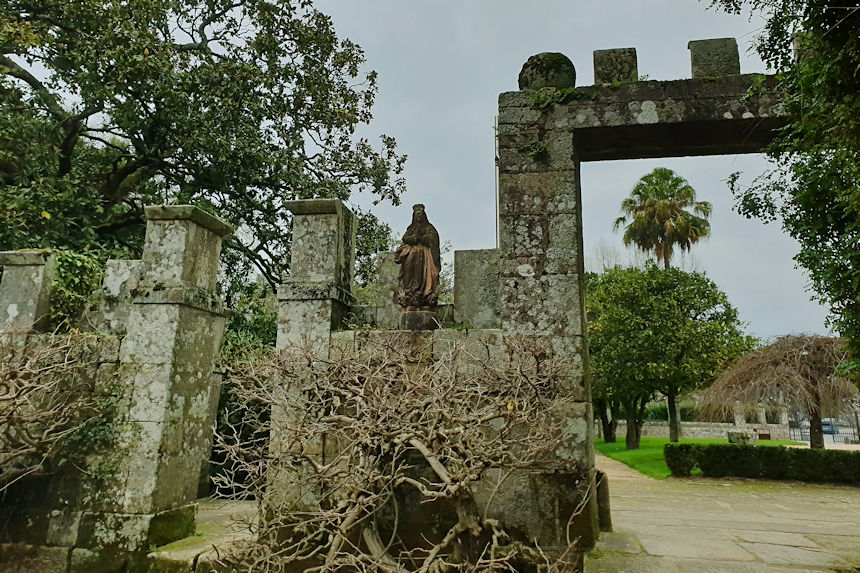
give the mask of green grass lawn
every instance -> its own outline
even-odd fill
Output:
[[[606,456],[619,461],[647,476],[658,479],[662,479],[671,475],[664,458],[663,453],[664,445],[669,442],[668,438],[642,437],[640,443],[640,450],[626,450],[624,436],[618,436],[617,443],[606,443],[601,440],[596,441],[595,446],[598,451]],[[727,439],[705,439],[681,438],[681,443],[716,444],[727,444]],[[760,440],[757,444],[762,446],[795,445],[803,443],[789,440]]]

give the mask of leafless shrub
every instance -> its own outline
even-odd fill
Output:
[[[300,349],[259,357],[241,366],[232,377],[239,410],[227,414],[229,429],[216,435],[216,448],[227,455],[227,470],[215,476],[216,486],[224,493],[257,499],[259,512],[250,524],[256,540],[224,559],[234,569],[252,571],[384,571],[388,572],[509,571],[535,570],[572,571],[577,559],[576,540],[568,536],[566,552],[549,556],[529,540],[517,539],[491,514],[494,493],[480,506],[474,488],[489,469],[499,468],[502,475],[549,466],[562,437],[563,412],[569,401],[564,390],[570,365],[552,358],[544,346],[524,339],[509,339],[500,354],[453,343],[444,355],[428,359],[430,349],[403,345],[395,334],[389,338],[366,344],[359,353],[328,359]]]
[[[0,494],[20,479],[53,472],[73,457],[72,449],[82,452],[73,442],[99,415],[98,402],[92,392],[92,373],[98,357],[96,337],[72,333],[57,335],[29,335],[17,332],[0,331]]]

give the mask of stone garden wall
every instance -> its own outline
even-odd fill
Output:
[[[770,439],[779,440],[790,440],[788,425],[776,424],[748,424],[740,426],[730,423],[688,422],[681,422],[680,435],[683,438],[727,439],[727,432],[752,431],[760,435],[765,434],[770,435]],[[653,422],[645,422],[642,429],[642,436],[669,438],[669,423]],[[626,431],[626,422],[619,422],[617,428],[616,435],[623,438]]]

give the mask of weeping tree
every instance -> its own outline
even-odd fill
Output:
[[[845,410],[860,394],[855,386],[846,379],[836,374],[836,368],[848,356],[841,338],[810,335],[787,335],[778,338],[771,344],[760,348],[741,357],[716,380],[713,385],[701,394],[705,402],[726,407],[737,403],[785,405],[806,411],[810,424],[810,448],[824,448],[823,433],[821,418],[824,413],[837,415]]]

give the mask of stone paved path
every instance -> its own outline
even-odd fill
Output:
[[[860,571],[860,488],[734,479],[677,479],[655,480],[642,475],[621,463],[597,454],[596,466],[608,474],[614,533],[601,535],[601,540],[586,561],[586,573],[699,572]]]

